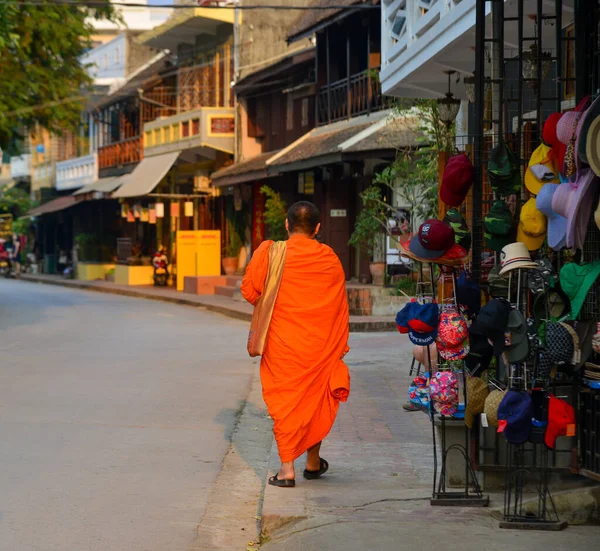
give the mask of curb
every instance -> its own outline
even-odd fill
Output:
[[[22,281],[75,289],[115,295],[125,296],[200,308],[238,320],[250,322],[252,318],[252,314],[222,305],[212,304],[186,298],[184,294],[181,298],[177,297],[163,296],[137,289],[133,290],[127,290],[119,288],[115,288],[74,280],[47,279],[30,275],[23,275],[18,279]],[[351,333],[378,332],[388,332],[397,330],[394,321],[382,321],[354,320],[350,318],[349,328]]]

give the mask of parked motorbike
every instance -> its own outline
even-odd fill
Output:
[[[168,267],[169,265],[165,250],[161,248],[161,249],[154,253],[152,259],[152,263],[154,270],[153,277],[155,286],[168,286],[169,274]]]

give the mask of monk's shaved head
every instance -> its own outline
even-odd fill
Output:
[[[317,227],[320,222],[320,211],[313,203],[306,201],[301,201],[292,205],[288,211],[287,219],[290,233],[299,233],[311,236],[315,234]]]

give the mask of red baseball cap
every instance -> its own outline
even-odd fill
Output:
[[[563,114],[559,112],[550,114],[544,123],[542,133],[542,140],[552,148],[553,160],[553,164],[556,172],[560,171],[563,165],[565,155],[567,146],[560,141],[557,136],[557,125]]]
[[[576,417],[574,408],[564,400],[555,397],[550,394],[548,406],[548,422],[545,437],[546,446],[552,450],[555,446],[557,437],[562,436],[566,436],[569,432],[569,425],[573,425],[573,429],[576,422]]]
[[[455,232],[449,225],[441,221],[434,219],[428,219],[419,228],[417,235],[412,238],[409,247],[410,251],[418,257],[430,259],[435,259],[444,255],[455,243]]]
[[[474,176],[474,168],[469,158],[464,154],[460,154],[451,157],[448,161],[444,170],[440,192],[440,198],[447,206],[456,207],[463,203],[473,182]]]

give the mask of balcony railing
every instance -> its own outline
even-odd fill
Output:
[[[76,189],[92,183],[98,179],[98,169],[97,156],[92,154],[56,163],[56,188],[58,191]]]
[[[100,169],[122,166],[137,163],[142,160],[143,156],[142,138],[138,136],[105,146],[98,148],[98,165]]]
[[[12,178],[27,177],[31,177],[31,162],[32,158],[31,154],[24,154],[20,156],[11,157],[11,174]]]
[[[382,96],[380,84],[376,76],[379,68],[373,68],[351,76],[350,79],[345,78],[320,88],[317,97],[318,126],[384,109],[390,106],[390,100]]]

